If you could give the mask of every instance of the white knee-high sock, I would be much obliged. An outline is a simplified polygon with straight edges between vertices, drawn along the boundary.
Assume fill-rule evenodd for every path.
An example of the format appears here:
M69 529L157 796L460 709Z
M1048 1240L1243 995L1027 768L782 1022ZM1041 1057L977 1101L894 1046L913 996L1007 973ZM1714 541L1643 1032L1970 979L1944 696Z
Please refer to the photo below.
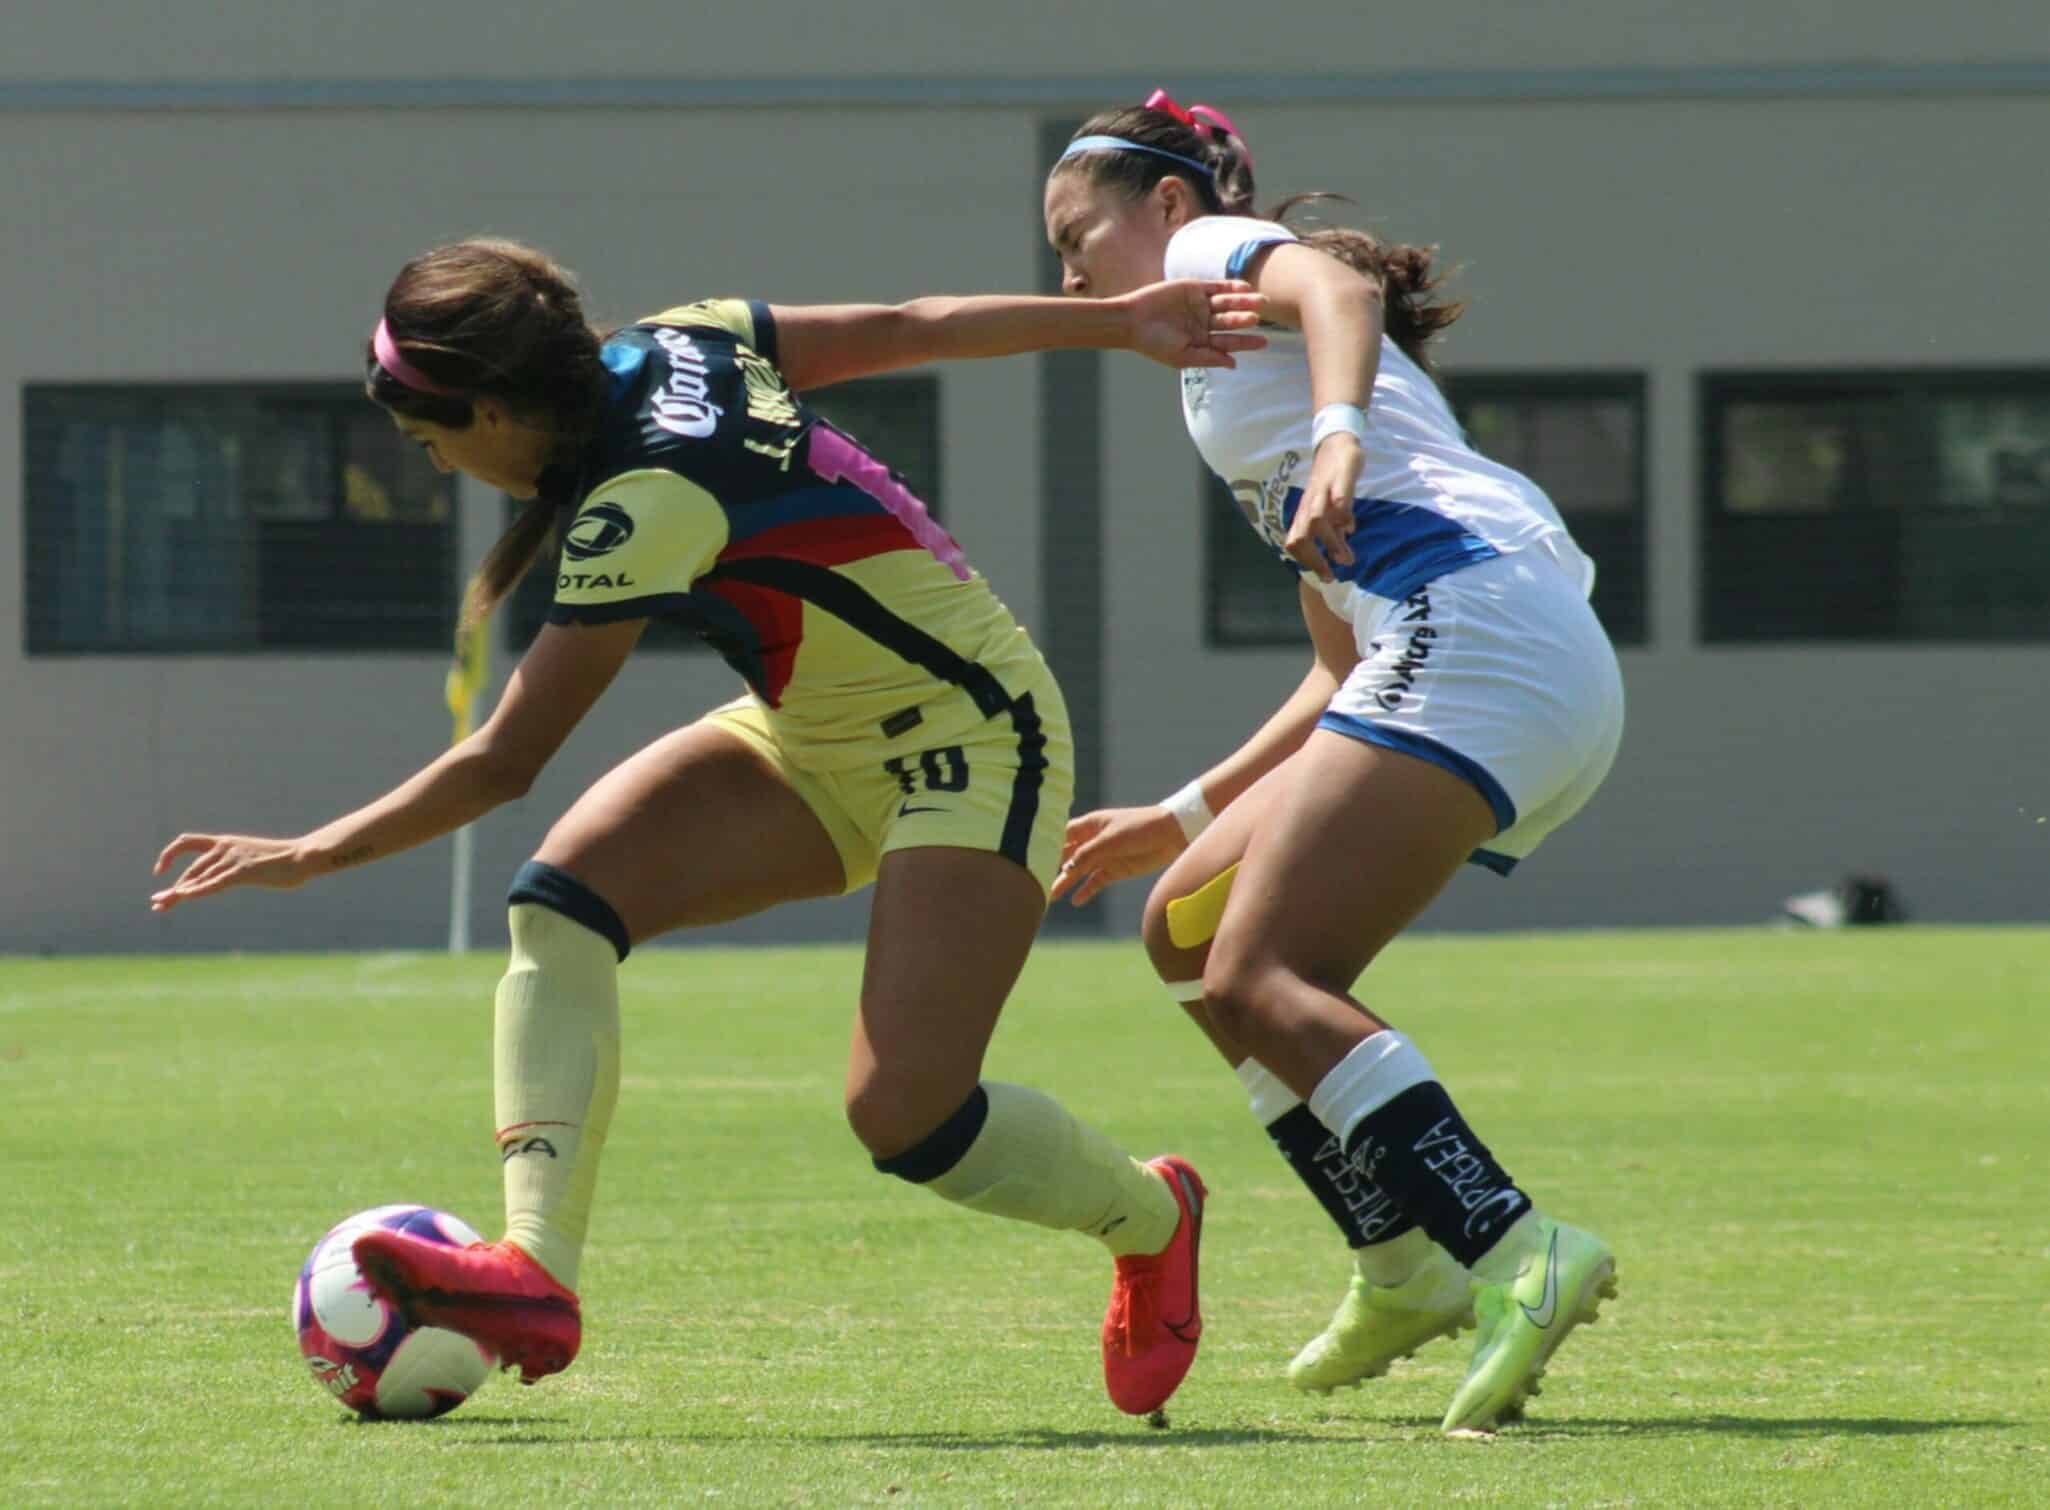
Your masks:
M542 1264L563 1286L575 1288L600 1158L617 1097L621 1059L616 947L598 933L545 906L522 902L509 911L512 940L510 966L497 991L495 1021L495 1108L504 1174L507 1238Z
M1114 1255L1149 1254L1165 1250L1180 1223L1180 1206L1164 1180L1049 1097L1023 1086L984 1081L988 1112L979 1133L953 1166L923 1184L937 1195L972 1209L1049 1227L1085 1232L1103 1242Z

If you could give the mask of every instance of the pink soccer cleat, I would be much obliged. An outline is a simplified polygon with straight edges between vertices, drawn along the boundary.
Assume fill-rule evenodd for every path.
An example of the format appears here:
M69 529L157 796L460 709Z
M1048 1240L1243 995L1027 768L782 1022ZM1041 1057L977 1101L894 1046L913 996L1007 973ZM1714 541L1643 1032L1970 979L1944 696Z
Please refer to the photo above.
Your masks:
M1160 1254L1117 1257L1114 1287L1101 1331L1106 1390L1120 1411L1143 1416L1160 1408L1172 1396L1194 1361L1202 1330L1198 1293L1198 1254L1207 1188L1189 1163L1171 1154L1151 1160L1147 1165L1167 1182L1181 1209L1181 1219L1169 1244Z
M506 1369L518 1365L524 1385L567 1368L577 1355L581 1339L580 1304L576 1295L558 1283L539 1262L511 1242L474 1243L462 1248L428 1242L398 1231L377 1228L358 1237L351 1250L357 1267L377 1295L399 1308L411 1325L443 1328L466 1336L496 1354Z

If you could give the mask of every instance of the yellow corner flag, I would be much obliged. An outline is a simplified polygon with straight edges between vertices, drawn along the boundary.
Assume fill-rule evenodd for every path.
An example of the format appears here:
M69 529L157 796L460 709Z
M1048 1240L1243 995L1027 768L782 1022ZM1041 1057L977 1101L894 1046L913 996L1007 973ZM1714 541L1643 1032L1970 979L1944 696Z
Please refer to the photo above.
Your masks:
M457 630L454 658L445 676L444 696L453 721L452 743L460 743L473 732L476 702L489 677L489 618ZM470 945L469 921L472 873L474 866L474 830L467 824L454 834L448 947L451 954L465 953Z
M488 620L457 632L454 659L445 677L445 699L453 720L452 743L459 743L473 732L476 701L489 677L489 639Z

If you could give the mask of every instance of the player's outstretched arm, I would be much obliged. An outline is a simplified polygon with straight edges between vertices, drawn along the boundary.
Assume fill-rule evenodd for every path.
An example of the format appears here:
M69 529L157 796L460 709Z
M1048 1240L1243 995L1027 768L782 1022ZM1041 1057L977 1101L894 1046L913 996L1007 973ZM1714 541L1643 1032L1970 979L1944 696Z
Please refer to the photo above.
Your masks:
M924 297L897 305L866 304L771 307L777 330L778 364L791 387L802 390L927 362L994 357L1065 348L1131 349L1170 366L1233 366L1233 352L1258 349L1267 343L1255 330L1263 304L1259 295L1243 282L1183 280L1157 284L1111 299L999 295Z
M1220 812L1303 746L1334 694L1360 659L1350 624L1337 617L1306 582L1299 586L1300 605L1313 649L1313 661L1296 691L1236 750L1201 775L1196 783L1209 810ZM1166 804L1094 811L1073 817L1066 828L1061 867L1051 888L1051 898L1083 907L1110 884L1155 871L1172 862L1188 844L1181 822Z
M179 834L157 857L153 873L162 877L182 858L190 859L176 879L151 895L150 908L161 913L183 903L240 885L292 889L315 877L399 852L455 830L501 804L523 795L573 728L617 674L646 624L643 619L597 626L547 625L515 670L489 722L389 793L309 834L296 838L200 833Z

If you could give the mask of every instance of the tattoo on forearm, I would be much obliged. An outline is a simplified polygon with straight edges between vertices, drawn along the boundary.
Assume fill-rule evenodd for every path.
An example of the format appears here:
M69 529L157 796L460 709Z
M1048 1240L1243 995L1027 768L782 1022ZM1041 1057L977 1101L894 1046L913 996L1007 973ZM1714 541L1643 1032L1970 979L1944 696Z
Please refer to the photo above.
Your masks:
M375 851L372 845L364 844L348 850L336 853L330 857L331 868L342 868L359 863L371 857Z

